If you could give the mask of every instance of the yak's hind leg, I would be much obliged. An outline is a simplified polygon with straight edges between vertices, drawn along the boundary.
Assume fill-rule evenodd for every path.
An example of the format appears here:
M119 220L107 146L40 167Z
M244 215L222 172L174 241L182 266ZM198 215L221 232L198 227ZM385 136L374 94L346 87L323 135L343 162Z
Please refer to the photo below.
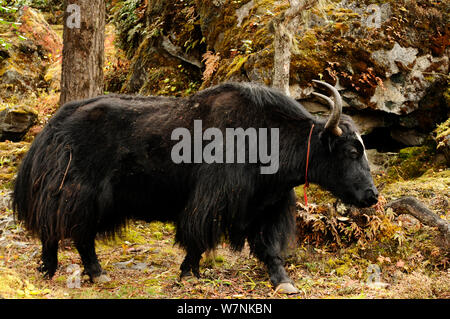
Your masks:
M41 234L42 250L42 254L41 258L42 260L42 264L38 268L39 271L43 273L44 277L50 279L53 277L57 269L58 259L57 255L58 251L58 240L53 238L49 238L46 234Z
M200 250L194 249L190 249L192 250L188 250L184 260L183 261L180 267L181 272L180 277L180 279L186 278L191 276L192 275L193 275L198 278L200 277L199 264L203 252L198 251Z
M280 292L289 294L298 293L298 289L294 288L293 282L288 276L284 268L284 259L282 255L294 230L294 218L292 210L295 204L295 195L293 190L282 199L276 203L266 208L258 219L251 227L250 234L248 239L252 253L266 265L271 281L275 288Z
M89 276L91 282L106 282L110 280L106 273L102 268L98 260L95 250L95 235L93 236L89 236L86 238L74 238L75 245L81 257L84 268L85 273Z

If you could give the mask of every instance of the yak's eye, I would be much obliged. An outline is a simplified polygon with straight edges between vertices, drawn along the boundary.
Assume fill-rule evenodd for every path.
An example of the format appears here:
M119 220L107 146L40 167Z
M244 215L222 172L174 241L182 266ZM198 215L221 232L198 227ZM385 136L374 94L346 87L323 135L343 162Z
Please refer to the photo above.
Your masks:
M349 157L353 159L355 159L359 158L360 154L356 148L353 148L349 150Z

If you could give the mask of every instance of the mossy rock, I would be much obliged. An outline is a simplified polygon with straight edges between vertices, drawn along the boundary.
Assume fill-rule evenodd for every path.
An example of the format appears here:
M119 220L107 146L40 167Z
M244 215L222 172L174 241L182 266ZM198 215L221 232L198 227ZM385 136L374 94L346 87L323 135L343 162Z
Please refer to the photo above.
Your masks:
M60 86L61 72L62 68L61 61L56 61L48 67L46 71L44 77L44 82L45 80L48 84L48 89L56 91L60 91Z
M435 155L435 148L434 143L429 143L423 146L412 147L404 148L399 151L398 157L393 166L395 171L400 172L402 179L408 179L415 178L420 176L433 166L433 159Z
M290 72L291 96L296 99L308 98L311 91L311 79L319 79L337 85L344 99L347 114L365 112L393 120L386 124L377 123L375 127L386 126L406 127L425 133L432 131L436 124L444 121L450 95L445 82L449 61L445 54L449 14L443 3L429 0L406 1L380 0L365 0L358 2L337 1L333 0L313 9L302 17L302 22L294 37ZM117 26L119 41L132 59L122 92L149 95L167 95L182 96L192 94L197 90L228 81L247 81L256 82L270 86L272 82L274 51L274 20L285 12L289 5L289 1L249 0L233 1L211 0L187 0L180 2L126 0L116 2L114 22ZM185 54L201 62L205 52L220 58L212 75L203 80L202 73L207 68L198 68L167 52L162 45L163 39L168 39ZM369 20L373 12L369 10L369 5L374 5L382 16L378 26L370 25ZM382 58L390 55L386 62Z
M27 132L35 122L37 118L36 112L32 109L28 107L24 106L3 106L0 110L0 141L8 140L15 141L19 141Z
M39 49L41 54L46 56L51 62L58 60L62 54L62 39L51 27L40 12L35 10L30 7L24 7L20 19L21 24L19 30L25 37L33 42Z
M53 63L61 60L62 54L62 39L49 25L45 20L41 13L32 8L25 6L23 9L18 11L16 19L21 23L18 30L10 28L2 32L2 39L9 43L8 49L2 49L0 53L0 98L9 102L15 99L22 100L33 95L39 94L39 91L48 87L47 82L43 79L46 72L47 67ZM57 75L52 76L53 80Z
M137 93L145 95L172 95L179 96L186 92L190 87L195 86L196 79L200 78L201 74L198 69L171 56L162 50L150 39L146 39L139 48L138 52L132 60L130 66L130 72L121 90L122 93Z

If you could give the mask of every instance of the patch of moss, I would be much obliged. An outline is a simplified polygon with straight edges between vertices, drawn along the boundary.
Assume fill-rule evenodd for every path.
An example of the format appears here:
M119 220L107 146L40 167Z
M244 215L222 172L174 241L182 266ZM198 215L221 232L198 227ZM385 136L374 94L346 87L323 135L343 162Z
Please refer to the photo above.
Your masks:
M401 171L406 175L402 176L405 178L412 178L417 177L423 174L429 167L430 162L434 153L433 147L425 146L418 146L416 147L411 147L405 148L400 150L398 157L401 162L400 167Z
M244 56L243 56L240 55L236 56L228 67L229 70L225 77L227 79L229 79L234 73L238 72L248 59L248 55Z
M142 232L142 231L133 227L127 227L127 228L123 235L122 240L127 241L133 244L144 244L147 242L145 237Z
M12 188L13 183L13 179L16 173L19 166L21 160L28 150L31 143L25 142L14 142L6 141L4 142L0 142L0 189L8 189Z

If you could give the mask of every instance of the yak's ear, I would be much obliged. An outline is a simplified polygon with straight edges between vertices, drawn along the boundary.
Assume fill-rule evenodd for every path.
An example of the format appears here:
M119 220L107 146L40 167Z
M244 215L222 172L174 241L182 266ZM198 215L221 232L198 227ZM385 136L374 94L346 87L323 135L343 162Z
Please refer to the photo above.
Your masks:
M334 144L334 139L332 134L327 130L323 130L319 135L320 141L321 141L323 146L327 149L329 153L332 153L333 148Z

